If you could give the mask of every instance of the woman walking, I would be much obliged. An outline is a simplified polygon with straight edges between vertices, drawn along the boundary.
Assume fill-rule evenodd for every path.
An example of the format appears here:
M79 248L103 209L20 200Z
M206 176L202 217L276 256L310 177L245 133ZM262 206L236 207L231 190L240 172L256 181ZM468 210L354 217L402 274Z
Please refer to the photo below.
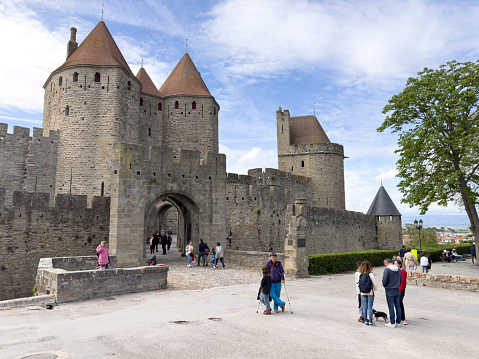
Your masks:
M216 253L216 268L218 264L218 260L220 260L223 266L222 268L225 269L225 266L223 258L222 248L220 242L217 242Z
M363 306L363 313L364 323L370 326L374 326L373 319L373 312L374 292L377 288L374 274L372 272L372 264L368 261L363 261L359 267L359 272L360 274L358 283L362 298Z

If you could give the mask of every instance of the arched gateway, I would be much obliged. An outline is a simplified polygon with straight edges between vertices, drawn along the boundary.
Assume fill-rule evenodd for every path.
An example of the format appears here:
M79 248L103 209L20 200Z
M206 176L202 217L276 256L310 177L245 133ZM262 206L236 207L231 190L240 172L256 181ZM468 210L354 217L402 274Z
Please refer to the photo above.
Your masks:
M113 179L110 215L110 254L116 258L116 265L124 267L142 265L146 260L144 248L147 237L159 227L161 216L171 207L176 208L178 215L177 230L179 249L184 248L187 240L192 240L194 245L198 244L200 238L212 241L223 239L226 232L226 157L222 154L206 153L203 158L201 152L181 150L177 153L166 147L156 147L119 143L114 146Z

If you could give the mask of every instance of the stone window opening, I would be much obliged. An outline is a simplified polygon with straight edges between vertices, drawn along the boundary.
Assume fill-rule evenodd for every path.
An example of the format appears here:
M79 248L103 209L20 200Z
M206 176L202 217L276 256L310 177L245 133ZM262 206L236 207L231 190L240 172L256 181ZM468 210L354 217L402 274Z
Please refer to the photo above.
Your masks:
M78 82L79 75L76 71L73 75L73 82Z
M65 111L65 116L68 116L70 111L69 106L66 106Z
M102 182L101 185L101 197L105 196L104 195L104 182Z
M196 110L196 103L194 100L192 103L192 109L195 110Z
M127 86L127 88L130 92L131 90L131 81L128 81Z
M304 168L305 167L304 162L303 160L301 163L302 168L303 167Z
M214 109L213 114L216 115L216 108L214 106Z
M140 97L140 106L143 106L143 98Z
M293 165L291 168L291 171L293 171Z
M179 102L177 101L175 101L175 109L179 109Z
M97 73L99 72L95 73L95 76L94 81L96 82L100 82L100 80L101 78L99 73Z
M162 104L160 103L158 103L158 111L162 111Z
M59 86L62 86L62 76L60 76L59 79Z
M148 128L148 136L151 137L151 128Z

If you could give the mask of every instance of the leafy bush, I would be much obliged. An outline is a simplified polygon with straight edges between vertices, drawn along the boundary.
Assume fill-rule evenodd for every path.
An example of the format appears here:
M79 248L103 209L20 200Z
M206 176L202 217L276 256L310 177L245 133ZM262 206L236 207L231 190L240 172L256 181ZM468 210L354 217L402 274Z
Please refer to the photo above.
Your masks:
M310 275L332 274L344 272L357 269L356 262L368 260L372 263L373 267L383 266L383 262L385 258L392 258L397 251L398 250L367 250L363 251L357 251L336 253L332 253L312 255L309 256L309 268L308 270ZM470 245L448 245L437 248L423 248L423 252L430 255L433 262L437 262L441 260L442 253L444 249L449 250L456 248L458 254L464 254L469 253Z

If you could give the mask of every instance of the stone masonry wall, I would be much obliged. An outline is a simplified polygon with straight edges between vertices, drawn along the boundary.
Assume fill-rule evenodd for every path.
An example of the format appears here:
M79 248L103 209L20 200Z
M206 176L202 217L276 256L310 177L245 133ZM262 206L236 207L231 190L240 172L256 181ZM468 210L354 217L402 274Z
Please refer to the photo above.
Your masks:
M358 212L344 211L326 208L319 208L315 207L308 211L306 236L307 240L308 255L325 253L342 252L371 249L377 249L376 226L375 219Z
M479 278L474 277L470 277L455 275L450 275L430 273L425 273L411 272L407 271L407 285L414 285L449 289L470 291L473 292L479 292Z
M140 96L139 116L138 137L138 143L156 146L162 146L163 130L162 126L163 110L163 100L159 97L148 94L142 92ZM161 111L159 108L159 104L161 104Z
M87 201L86 196L71 195L57 195L55 207L50 207L49 194L43 193L13 192L13 205L5 205L5 189L0 189L0 289L0 300L32 295L39 258L45 257L83 255L91 255L95 253L95 249L102 240L108 240L110 199L106 197L93 197L91 208L87 208Z
M226 189L226 198L227 216L226 221L227 237L231 233L231 248L236 250L251 251L272 251L283 252L285 233L284 221L286 206L297 197L308 198L311 184L309 179L293 175L274 169L267 168L264 173L261 169L248 170L248 176L228 173Z

